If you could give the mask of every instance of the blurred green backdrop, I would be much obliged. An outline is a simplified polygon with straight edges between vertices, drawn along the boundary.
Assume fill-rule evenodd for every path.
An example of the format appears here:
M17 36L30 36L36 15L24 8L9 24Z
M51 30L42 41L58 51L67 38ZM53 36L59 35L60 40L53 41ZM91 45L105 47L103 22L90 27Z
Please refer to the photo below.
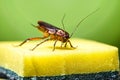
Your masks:
M27 38L31 37L42 36L42 35L40 32L30 25L32 23L36 25L38 20L42 20L50 23L54 25L62 28L61 21L62 18L65 13L66 15L64 22L66 29L70 34L74 28L79 21L93 11L98 8L100 8L101 9L89 17L80 25L78 29L75 33L73 37L81 38L90 39L102 42L116 46L120 48L120 0L0 0L0 41L5 41L20 40L24 40Z

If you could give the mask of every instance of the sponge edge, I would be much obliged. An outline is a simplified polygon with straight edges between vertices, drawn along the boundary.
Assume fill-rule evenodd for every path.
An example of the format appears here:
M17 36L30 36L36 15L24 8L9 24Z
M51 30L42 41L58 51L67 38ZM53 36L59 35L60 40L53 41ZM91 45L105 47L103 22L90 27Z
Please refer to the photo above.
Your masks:
M94 41L79 39L72 39L71 41L75 47L76 46L77 46L76 49L71 49L68 44L67 48L61 48L59 47L61 43L58 42L56 46L56 48L54 52L52 51L53 45L54 42L50 41L47 42L41 45L33 51L30 51L30 49L34 47L38 42L30 42L20 47L16 47L12 45L18 45L20 42L0 42L0 66L4 68L8 69L15 72L16 73L20 76L24 77L35 76L57 76L62 75L81 74L97 73L102 72L112 72L119 71L119 67L118 50L116 47L100 43Z

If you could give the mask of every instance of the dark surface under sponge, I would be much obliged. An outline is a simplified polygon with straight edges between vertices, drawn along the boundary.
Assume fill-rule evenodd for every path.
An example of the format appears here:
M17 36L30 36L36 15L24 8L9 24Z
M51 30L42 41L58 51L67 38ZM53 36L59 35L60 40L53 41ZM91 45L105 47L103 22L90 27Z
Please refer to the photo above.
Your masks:
M119 72L118 71L110 72L104 72L96 73L82 74L75 74L67 75L53 76L39 77L34 76L28 77L23 77L19 76L14 72L10 70L6 69L2 67L0 67L0 78L11 80L120 80L119 76Z

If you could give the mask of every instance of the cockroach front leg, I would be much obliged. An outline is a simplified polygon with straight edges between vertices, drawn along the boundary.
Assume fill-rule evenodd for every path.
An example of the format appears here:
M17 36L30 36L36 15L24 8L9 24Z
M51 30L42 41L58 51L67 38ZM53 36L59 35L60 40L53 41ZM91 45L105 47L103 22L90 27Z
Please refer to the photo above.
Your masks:
M69 42L70 46L73 48L76 48L74 47L73 46L72 44L69 39L65 44L64 46L65 48L67 46L67 42Z
M35 37L33 38L29 38L24 41L20 44L17 46L22 46L24 44L29 41L38 40L46 38L44 37Z
M71 47L75 49L77 47L74 47L70 41L69 39L68 41Z

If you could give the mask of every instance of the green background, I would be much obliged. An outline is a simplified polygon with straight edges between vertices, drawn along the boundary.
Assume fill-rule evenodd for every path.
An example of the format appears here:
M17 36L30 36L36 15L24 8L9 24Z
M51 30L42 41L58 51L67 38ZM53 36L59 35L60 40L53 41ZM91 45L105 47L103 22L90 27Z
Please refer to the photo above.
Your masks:
M62 28L61 20L64 14L66 14L66 16L64 22L66 30L70 33L71 33L76 26L78 22L90 13L98 8L100 8L101 9L86 19L79 27L73 36L74 37L81 38L90 39L102 42L116 46L120 48L120 0L0 0L0 41L9 41L24 40L27 38L39 36L43 36L42 35L40 32L30 25L31 23L37 25L37 21L40 20L45 21L61 28Z

